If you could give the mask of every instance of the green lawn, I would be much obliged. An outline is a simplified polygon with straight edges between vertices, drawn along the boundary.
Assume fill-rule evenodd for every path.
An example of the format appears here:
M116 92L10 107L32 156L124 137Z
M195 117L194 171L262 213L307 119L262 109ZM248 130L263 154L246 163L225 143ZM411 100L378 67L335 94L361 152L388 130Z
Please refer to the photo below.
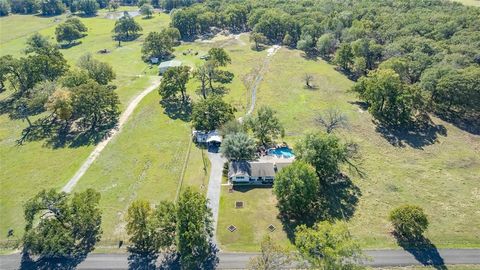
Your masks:
M478 210L479 194L478 180L480 176L480 137L462 131L447 123L434 119L437 124L444 125L447 130L447 136L439 135L437 143L416 148L410 146L398 147L392 145L376 131L370 115L352 103L357 99L347 91L352 83L330 65L320 60L315 61L303 59L298 51L282 48L273 58L268 71L258 91L257 106L268 105L275 109L286 130L286 141L292 145L305 132L321 129L314 122L315 113L330 108L339 108L349 117L350 128L338 134L345 140L358 142L363 157L361 166L367 175L363 180L352 174L353 182L359 187L362 193L354 215L349 222L351 231L364 248L379 248L398 247L390 233L391 228L387 219L388 212L395 206L405 203L412 203L421 205L429 215L430 227L426 235L437 247L480 247L480 214ZM267 189L253 189L246 192L222 193L222 202L220 211L219 240L224 250L256 250L267 223L279 224L275 219L278 212L275 206L273 193ZM314 74L316 90L304 90L302 78L305 73ZM234 200L244 200L247 204L247 208L243 210L233 209ZM232 234L225 227L231 224L240 228ZM285 236L276 235L277 238L285 240Z
M25 201L43 188L61 188L76 171L92 150L94 146L86 146L74 148L61 148L53 149L45 145L44 141L36 142L29 142L21 146L17 146L16 141L27 124L20 120L10 120L7 115L0 115L0 155L2 162L0 162L0 215L3 219L0 223L0 240L5 240L8 229L14 228L16 237L20 236L23 228L23 217L22 206ZM105 11L101 11L97 17L80 19L87 25L89 35L81 40L81 44L62 51L70 65L74 65L80 56L88 52L93 53L95 58L110 63L118 76L114 82L118 87L117 92L122 103L122 110L135 95L150 85L150 75L156 74L156 68L148 69L148 65L142 62L140 58L140 48L143 36L135 41L124 43L118 49L110 34L115 21L104 18ZM14 15L0 18L0 29L16 29L2 32L0 47L0 55L12 54L20 57L25 46L25 40L31 34L37 31L52 38L55 27L55 19L65 20L64 16L44 18L39 16L25 15ZM169 21L168 15L158 13L153 19L145 20L136 16L136 20L142 25L145 34L149 31L158 30L168 25ZM98 54L97 51L106 48L112 52L108 54ZM0 99L6 98L9 92L0 93Z

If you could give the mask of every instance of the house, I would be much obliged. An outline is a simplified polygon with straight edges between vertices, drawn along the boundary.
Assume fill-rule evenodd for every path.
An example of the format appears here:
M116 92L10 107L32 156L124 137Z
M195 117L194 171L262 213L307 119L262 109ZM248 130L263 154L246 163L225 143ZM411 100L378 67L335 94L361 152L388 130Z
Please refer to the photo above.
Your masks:
M289 165L293 162L293 159L274 159L262 160L257 161L234 161L229 163L228 180L233 184L244 184L265 185L269 185L273 184L275 176L280 170Z
M182 62L177 60L172 60L168 61L165 61L160 63L158 67L159 67L159 74L162 75L168 68L181 66L182 64Z

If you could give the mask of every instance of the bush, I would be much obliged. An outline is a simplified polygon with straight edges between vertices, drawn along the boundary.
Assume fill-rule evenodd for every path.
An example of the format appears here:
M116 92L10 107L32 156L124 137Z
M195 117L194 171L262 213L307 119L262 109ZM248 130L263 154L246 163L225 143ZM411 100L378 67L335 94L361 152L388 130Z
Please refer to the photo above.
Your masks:
M389 219L394 227L396 233L400 236L408 239L412 238L416 238L420 237L427 228L429 224L427 217L422 208L418 206L412 205L403 205L392 210L390 213Z

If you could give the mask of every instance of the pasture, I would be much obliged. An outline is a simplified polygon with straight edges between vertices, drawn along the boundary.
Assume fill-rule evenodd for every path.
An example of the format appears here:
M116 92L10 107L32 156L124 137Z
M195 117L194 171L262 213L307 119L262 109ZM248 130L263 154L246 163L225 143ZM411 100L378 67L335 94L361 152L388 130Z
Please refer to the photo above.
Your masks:
M233 62L225 68L236 74L224 99L237 108L236 117L243 116L250 106L252 81L264 65L257 93L256 107L267 105L275 109L286 130L285 141L292 146L305 132L322 130L314 121L318 113L330 108L338 108L347 115L350 127L336 132L343 140L358 143L362 157L360 165L366 176L362 178L350 172L353 184L351 188L358 189L357 202L347 205L351 211L346 213L351 231L363 248L397 248L387 217L389 210L402 203L414 203L423 207L431 221L426 236L438 247L480 247L480 213L477 206L480 200L478 181L480 177L480 137L463 131L452 125L438 119L433 119L438 128L445 131L410 134L401 134L377 128L369 114L356 104L357 98L348 91L353 83L324 60L305 59L300 51L282 48L270 58L266 66L267 51L251 51L247 34L238 36L217 38L212 40L184 43L174 50L178 59L193 67L201 62L198 56L206 53L210 47L225 47ZM123 217L130 201L140 198L155 202L174 199L185 167L183 187L190 184L204 190L208 182L208 163L202 150L190 144L190 125L186 119L168 113L159 103L160 96L155 90L141 102L122 131L106 148L80 181L74 192L93 187L102 193L104 243L115 243L119 240L126 240ZM23 226L22 204L41 189L48 188L60 189L82 164L94 146L52 148L43 141L31 142L20 145L16 143L27 124L3 114L0 118L0 217L0 240L6 240L8 228L14 229L14 239L20 237ZM156 68L151 68L140 59L141 42L147 33L167 26L169 22L168 14L157 14L150 20L135 17L144 29L141 38L118 47L111 37L114 21L106 18L103 10L95 17L82 19L89 29L81 44L62 51L72 67L81 55L89 51L99 60L111 63L117 75L115 82L124 109L131 99L149 85L156 74ZM277 216L276 200L270 189L258 188L235 190L232 194L223 186L222 191L217 238L223 251L256 251L264 234L269 233L279 242L289 244ZM18 31L9 31L0 38L0 54L21 55L27 36L37 31L52 38L57 22L54 18L15 15L0 19L0 28L9 28L19 25ZM306 73L313 74L315 89L304 89L303 77ZM196 101L198 82L192 79L188 85L189 96ZM234 209L235 201L245 201L245 208ZM231 233L225 228L233 224L238 228ZM272 233L267 228L271 223L277 228ZM96 53L104 49L110 50L108 54ZM0 93L0 99L4 99L9 93Z
M357 143L360 147L361 159L360 166L366 175L363 179L354 174L349 174L353 182L350 191L358 189L357 202L344 205L352 234L358 239L363 248L394 248L398 246L391 234L392 229L387 219L388 213L393 207L406 203L418 204L425 209L430 221L427 237L438 247L480 247L480 241L480 213L478 209L479 195L478 185L480 162L480 137L466 132L436 118L433 119L438 129L446 129L445 134L431 132L408 134L399 134L383 130L378 130L369 114L356 104L357 98L348 91L353 83L323 60L306 60L299 51L282 48L273 57L258 90L256 107L267 105L275 109L286 130L285 141L293 146L299 137L307 132L322 130L315 122L315 118L321 112L330 108L338 108L348 117L349 128L336 132L343 140ZM253 189L222 193L218 237L223 249L234 251L246 250L251 251L258 250L258 244L266 232L269 223L278 224L275 198L270 189ZM305 73L313 74L315 89L308 89L304 87L303 77ZM246 203L246 209L234 209L234 202L240 199ZM286 236L279 235L282 226L278 226L273 236L281 241L286 240ZM225 228L233 223L238 229L234 232L230 232Z

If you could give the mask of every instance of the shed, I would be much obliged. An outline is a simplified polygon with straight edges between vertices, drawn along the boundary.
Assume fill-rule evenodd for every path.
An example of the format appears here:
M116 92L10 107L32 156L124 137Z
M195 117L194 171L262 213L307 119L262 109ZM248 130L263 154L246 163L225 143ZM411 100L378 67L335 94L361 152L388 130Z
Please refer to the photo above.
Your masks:
M159 73L162 74L169 68L173 67L177 67L182 65L182 62L177 60L171 60L169 61L165 61L160 63L158 67L159 67Z

